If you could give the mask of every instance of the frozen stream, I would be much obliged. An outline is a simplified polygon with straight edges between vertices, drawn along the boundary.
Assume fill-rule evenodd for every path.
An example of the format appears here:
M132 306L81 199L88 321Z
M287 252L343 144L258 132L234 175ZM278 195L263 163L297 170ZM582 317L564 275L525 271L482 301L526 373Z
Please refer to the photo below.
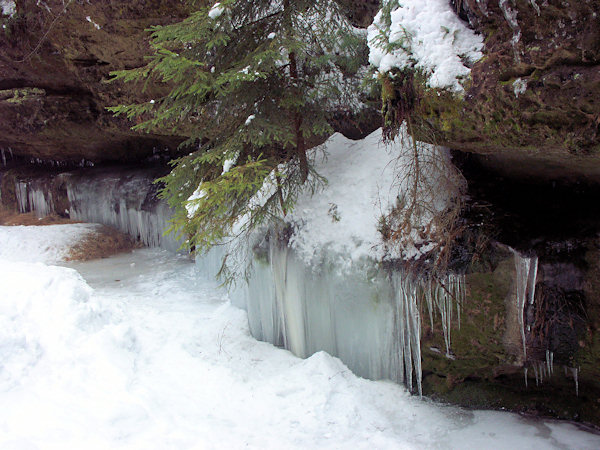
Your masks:
M374 448L392 449L405 448L600 448L600 437L580 430L571 424L527 419L513 414L464 410L441 406L408 395L403 387L389 382L373 382L356 377L340 361L322 352L303 361L284 351L249 336L246 313L230 305L226 293L211 280L205 279L188 259L157 250L146 249L98 261L70 264L75 270L19 261L17 246L0 247L0 449L103 449ZM6 242L23 238L23 229L0 227L0 237ZM32 244L26 248L31 261ZM40 255L48 249L40 244Z

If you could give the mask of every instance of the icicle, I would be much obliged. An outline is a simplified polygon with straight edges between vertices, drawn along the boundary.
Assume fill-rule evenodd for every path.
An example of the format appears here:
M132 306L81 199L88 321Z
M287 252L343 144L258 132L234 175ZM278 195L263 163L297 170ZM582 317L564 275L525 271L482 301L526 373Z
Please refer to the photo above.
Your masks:
M528 278L528 283L527 290L528 288L529 305L533 305L535 297L535 286L537 281L538 261L537 256L533 256L535 257L530 258L530 264Z
M576 395L578 398L579 390L578 375L579 369L574 367L570 368L571 373L575 382Z
M451 275L456 287L455 291L456 295L457 320L458 330L460 330L461 324L461 304L462 300L466 297L463 293L463 281L464 277L457 276Z
M541 13L540 8L537 4L536 1L537 0L530 0L530 3L536 12L539 17Z
M518 64L520 61L520 57L517 45L520 40L521 36L521 30L517 18L518 13L516 10L512 10L508 5L508 0L499 0L499 6L502 11L506 21L509 25L513 32L513 35L511 39L511 43L513 47L515 60Z
M526 367L524 367L524 376L526 390L528 387L528 368Z
M539 373L538 368L536 364L537 363L533 363L532 365L534 370L534 373L536 381L536 386L539 386Z
M420 324L421 320L417 301L418 297L418 286L414 281L404 274L395 273L393 276L393 283L396 293L395 316L395 334L398 340L396 348L397 348L399 365L397 373L399 382L403 381L411 391L413 388L413 371L419 395L422 395L421 352L420 344L421 332Z
M5 152L4 148L0 149L3 165L5 168L7 164Z
M432 283L433 285L433 281L430 280L427 284L426 288L425 289L425 295L424 295L428 309L430 320L430 324L432 331L434 326L433 317L433 293L432 295L433 288Z
M30 211L30 208L28 200L27 189L28 188L27 183L23 182L17 181L15 185L15 193L20 214L21 213L25 213Z
M460 305L464 299L465 295L464 288L464 275L448 275L444 281L440 282L429 281L424 287L424 295L429 312L431 325L433 329L433 311L435 307L439 311L446 350L446 357L453 359L451 348L451 328L453 311L454 307L453 303L456 302L457 314L457 318L459 323L458 327L460 330Z
M553 352L551 352L548 350L546 350L546 363L549 376L552 376L553 372Z
M172 213L169 207L163 202L156 200L152 186L152 178L143 172L133 172L123 176L107 175L102 174L85 178L67 178L67 193L70 204L70 215L72 219L100 223L113 226L152 247L159 247L174 251L179 248L180 243L171 236L165 236L164 232L167 228Z
M510 249L513 251L516 271L516 301L518 320L521 334L524 360L528 359L527 358L526 346L525 321L524 315L525 311L525 306L528 302L532 306L535 296L535 285L537 280L538 258L536 257L527 258L522 256L514 250ZM526 330L530 330L529 324Z
M515 262L517 275L516 284L517 293L516 294L518 321L521 333L524 359L526 360L527 357L526 352L526 342L524 318L524 310L528 280L530 265L530 260L526 258L523 258L515 252Z

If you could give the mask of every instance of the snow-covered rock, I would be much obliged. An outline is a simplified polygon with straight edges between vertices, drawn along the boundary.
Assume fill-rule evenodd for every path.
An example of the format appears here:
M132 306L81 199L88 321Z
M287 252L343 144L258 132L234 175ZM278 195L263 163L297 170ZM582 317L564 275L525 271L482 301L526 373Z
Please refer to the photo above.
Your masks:
M381 10L368 30L368 42L370 50L369 62L383 74L395 68L420 70L426 74L429 86L433 88L446 88L458 92L462 92L461 80L469 75L470 71L464 60L474 62L482 57L483 39L465 26L451 9L450 3L446 0L387 0L385 5L391 7L389 19Z

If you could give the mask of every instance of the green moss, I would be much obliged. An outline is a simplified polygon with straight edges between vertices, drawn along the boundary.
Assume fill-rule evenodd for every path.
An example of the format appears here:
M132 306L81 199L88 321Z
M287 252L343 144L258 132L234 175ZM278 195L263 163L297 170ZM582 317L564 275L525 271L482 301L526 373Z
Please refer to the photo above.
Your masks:
M555 375L540 386L535 386L532 370L529 374L529 386L525 387L524 370L518 357L506 342L507 322L507 302L512 301L513 292L514 264L512 256L505 253L492 271L467 274L467 301L462 307L462 319L459 331L457 321L452 323L451 347L455 360L444 357L445 346L439 316L432 330L427 319L424 324L424 337L422 341L423 365L423 388L424 394L435 399L475 408L504 409L600 424L600 392L597 381L600 377L597 361L600 357L600 333L590 337L575 358L581 369L579 376L580 396L575 398L575 384L570 372L565 376L561 367L555 367ZM589 255L590 261L600 256L598 252ZM431 347L439 349L442 353L433 351Z
M0 99L6 101L7 103L20 104L37 97L44 96L45 94L45 90L37 88L15 88L17 89L0 90Z

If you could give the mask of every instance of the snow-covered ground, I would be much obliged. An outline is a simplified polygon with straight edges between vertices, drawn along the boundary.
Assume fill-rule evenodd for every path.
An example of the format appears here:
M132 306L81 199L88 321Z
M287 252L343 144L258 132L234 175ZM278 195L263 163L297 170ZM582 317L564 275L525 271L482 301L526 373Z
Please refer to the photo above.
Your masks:
M21 262L37 262L52 263L64 260L68 258L73 245L99 231L103 226L96 224L78 223L65 225L29 226L16 226L12 227L0 226L0 258Z
M408 395L404 388L386 381L373 382L356 377L338 360L322 352L304 360L249 336L245 312L231 306L225 293L213 281L202 277L188 259L157 250L146 249L106 259L83 263L71 263L71 269L18 260L51 262L43 239L33 240L31 236L47 233L47 240L56 239L50 226L24 232L24 228L0 227L0 449L98 449L387 448L600 448L600 437L577 429L573 424L527 419L513 414L467 410L442 406ZM74 232L68 225L64 233Z

